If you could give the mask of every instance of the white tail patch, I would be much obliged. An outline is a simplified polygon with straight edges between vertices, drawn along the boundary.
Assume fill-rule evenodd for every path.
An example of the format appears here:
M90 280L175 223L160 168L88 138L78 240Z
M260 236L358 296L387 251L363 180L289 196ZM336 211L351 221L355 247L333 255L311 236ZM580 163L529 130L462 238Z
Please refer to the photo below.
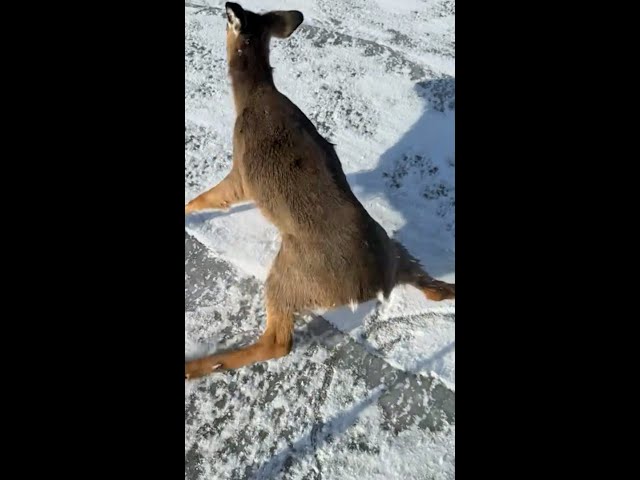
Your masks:
M393 289L389 292L389 296L385 298L384 293L383 291L379 291L377 295L377 298L379 302L380 307L386 309L391 308L394 302L395 293L395 289Z
M349 303L349 306L352 312L356 312L357 308L358 308L358 304L355 300L351 300Z

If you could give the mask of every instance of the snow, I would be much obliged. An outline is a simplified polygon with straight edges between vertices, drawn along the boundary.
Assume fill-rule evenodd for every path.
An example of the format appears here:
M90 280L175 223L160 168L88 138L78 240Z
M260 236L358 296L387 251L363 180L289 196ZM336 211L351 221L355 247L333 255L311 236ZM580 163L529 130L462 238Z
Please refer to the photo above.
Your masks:
M437 384L455 397L455 301L431 302L412 287L397 287L387 302L373 302L321 313L330 324L319 338L311 332L316 317L308 316L297 321L295 351L284 359L186 384L186 410L194 411L185 427L185 475L194 478L313 478L319 469L324 478L453 478L455 424L425 429L418 426L433 410L432 392ZM455 3L448 0L240 0L242 7L260 12L275 9L299 9L306 21L288 40L273 40L271 60L276 86L305 112L323 135L334 143L354 193L373 217L412 252L434 277L455 283ZM264 324L261 284L280 245L278 233L250 203L222 212L205 212L185 218L185 231L205 247L204 259L226 265L200 285L198 292L184 292L198 300L185 313L185 355L191 357L256 339ZM231 134L235 116L226 66L224 2L194 0L185 7L185 202L222 180L231 166ZM397 395L398 385L382 379L378 391L370 384L371 362L397 375L410 375L412 399L421 398L431 406L409 416L417 420L394 433L385 417L386 399ZM348 358L367 359L368 368L361 371L347 363L338 369L341 348L349 350ZM237 431L251 432L244 447ZM397 400L412 412L406 396ZM392 418L405 418L394 406ZM300 346L298 336L313 339Z

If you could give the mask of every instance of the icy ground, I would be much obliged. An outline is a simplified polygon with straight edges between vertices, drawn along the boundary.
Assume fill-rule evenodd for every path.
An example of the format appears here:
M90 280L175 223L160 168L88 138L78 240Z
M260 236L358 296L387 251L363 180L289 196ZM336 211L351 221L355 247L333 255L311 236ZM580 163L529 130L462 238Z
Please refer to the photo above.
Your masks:
M348 309L298 319L293 353L285 358L185 384L185 478L390 479L447 479L455 477L455 302L433 303L411 288L397 288L388 305L364 304L354 313ZM454 125L455 121L454 2L443 0L265 0L238 2L252 10L299 9L305 14L305 22L290 39L272 41L272 63L277 87L298 104L336 148L355 194L379 223L409 248L435 277L455 282L455 182ZM190 216L185 223L185 357L190 357L254 340L265 326L261 283L279 246L277 231L249 204L225 212ZM227 75L224 42L223 1L202 1L185 3L185 202L225 177L231 163L231 136L234 114Z

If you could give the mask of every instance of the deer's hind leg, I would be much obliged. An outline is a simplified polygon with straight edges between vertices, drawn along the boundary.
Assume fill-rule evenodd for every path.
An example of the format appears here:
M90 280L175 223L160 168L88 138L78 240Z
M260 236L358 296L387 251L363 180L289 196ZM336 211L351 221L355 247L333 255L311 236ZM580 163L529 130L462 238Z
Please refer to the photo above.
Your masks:
M281 247L280 251L275 260L265 285L266 307L267 318L265 331L256 342L248 346L237 349L219 353L200 359L185 363L185 379L194 378L206 375L212 372L237 368L251 364L285 356L291 351L293 343L294 313L298 311L297 281L295 276L288 267L290 260Z
M267 323L265 331L254 344L241 348L219 353L185 363L185 379L195 378L207 375L213 372L238 368L255 363L285 356L290 352L292 345L294 318L292 313L284 311L271 303L267 299Z
M455 284L450 284L433 278L423 269L418 260L413 257L406 249L403 245L394 240L394 246L396 250L396 255L398 259L397 268L397 284L410 284L422 291L429 300L440 301L455 298Z

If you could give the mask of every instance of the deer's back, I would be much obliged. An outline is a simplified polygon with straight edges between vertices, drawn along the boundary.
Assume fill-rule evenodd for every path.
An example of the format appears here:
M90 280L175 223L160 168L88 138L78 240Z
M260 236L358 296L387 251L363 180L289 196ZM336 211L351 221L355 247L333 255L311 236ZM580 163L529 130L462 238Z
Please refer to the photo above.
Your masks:
M322 137L304 114L288 98L276 91L257 97L238 117L234 134L236 147L242 152L239 166L245 186L261 212L281 231L283 244L273 269L286 270L288 275L298 283L305 283L303 291L325 291L331 283L341 291L326 291L325 296L334 297L336 303L370 298L382 289L386 294L391 288L391 272L393 268L392 247L386 233L369 215L351 191L333 146Z

